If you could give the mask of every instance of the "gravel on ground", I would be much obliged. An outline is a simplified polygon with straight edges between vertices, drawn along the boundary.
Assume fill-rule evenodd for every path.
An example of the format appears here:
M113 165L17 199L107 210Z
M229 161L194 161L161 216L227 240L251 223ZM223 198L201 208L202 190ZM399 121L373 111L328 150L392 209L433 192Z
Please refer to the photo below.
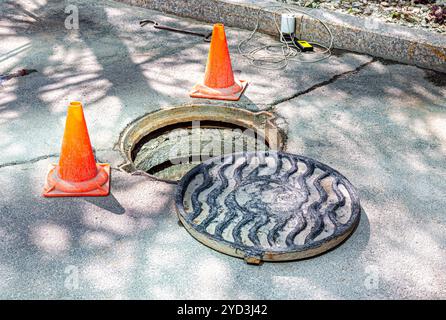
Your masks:
M276 0L280 2L296 4L303 7L314 8L319 8L348 14L363 17L370 17L379 19L385 22L398 24L413 28L423 29L446 34L446 0L396 0L378 1L356 0Z

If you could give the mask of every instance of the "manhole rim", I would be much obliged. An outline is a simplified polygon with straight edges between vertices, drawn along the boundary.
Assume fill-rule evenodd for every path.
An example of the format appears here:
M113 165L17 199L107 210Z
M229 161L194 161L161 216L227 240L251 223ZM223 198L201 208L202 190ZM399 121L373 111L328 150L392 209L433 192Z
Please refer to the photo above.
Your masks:
M117 146L124 161L119 166L119 170L134 174L142 174L155 180L173 184L177 184L179 181L160 178L154 175L150 174L135 167L132 157L132 152L142 139L151 133L173 124L194 121L198 119L200 121L211 120L236 125L244 128L258 130L263 124L268 130L269 134L265 134L265 140L269 143L273 140L270 136L271 132L275 132L276 142L277 144L275 150L284 150L285 140L282 130L274 123L276 116L272 113L268 111L252 111L231 105L205 104L194 103L174 106L153 111L144 115L129 123L121 133L118 140ZM180 121L175 121L169 120L145 129L147 126L147 122L151 117L161 116L161 120L166 119L169 112L181 112L176 116L181 116ZM241 117L224 118L225 112L233 112ZM198 110L213 112L212 119L208 115L198 114ZM194 114L187 114L192 109L196 109Z
M329 171L340 178L347 190L352 202L352 213L348 225L341 226L342 229L334 234L320 240L299 246L295 245L293 251L277 249L259 251L250 249L248 246L242 246L236 243L228 241L224 239L217 239L210 234L201 232L195 228L195 225L189 223L185 218L187 214L184 208L183 197L189 183L196 173L200 170L202 166L207 165L216 159L233 156L244 156L248 154L255 154L260 152L241 152L219 156L206 160L189 171L178 183L175 193L175 207L178 218L187 231L197 240L208 247L219 252L232 256L245 259L254 258L263 261L286 261L299 260L316 256L328 252L337 247L344 241L351 236L359 224L362 210L358 193L356 189L349 180L345 176L335 169L315 159L305 156L282 151L271 150L271 151L262 152L266 155L272 153L281 154L292 157L296 157L300 160L309 161L323 169Z

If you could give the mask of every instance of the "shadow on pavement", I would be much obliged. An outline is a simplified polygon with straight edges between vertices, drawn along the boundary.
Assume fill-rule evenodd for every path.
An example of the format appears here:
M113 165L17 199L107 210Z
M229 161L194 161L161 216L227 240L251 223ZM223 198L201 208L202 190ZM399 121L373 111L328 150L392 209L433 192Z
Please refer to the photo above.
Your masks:
M120 215L125 213L126 212L125 208L121 206L121 205L118 201L111 192L110 195L106 197L96 197L86 198L85 200L90 203L110 212Z

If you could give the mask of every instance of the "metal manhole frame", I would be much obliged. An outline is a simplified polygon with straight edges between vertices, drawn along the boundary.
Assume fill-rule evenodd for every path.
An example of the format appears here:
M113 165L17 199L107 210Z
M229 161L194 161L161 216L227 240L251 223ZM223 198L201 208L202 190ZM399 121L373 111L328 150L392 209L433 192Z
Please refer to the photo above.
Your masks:
M175 198L175 205L178 218L187 231L197 240L203 244L219 252L235 257L244 259L247 263L258 264L264 261L272 262L277 261L288 261L305 259L319 255L329 251L335 248L352 235L359 223L362 210L358 193L356 189L347 178L335 169L317 160L305 156L279 151L272 150L263 152L266 156L271 153L295 158L305 163L310 162L320 169L338 178L342 183L346 189L350 197L352 206L352 213L348 222L337 229L332 235L317 241L302 245L295 245L296 250L291 251L287 250L264 250L257 251L245 246L228 241L224 239L217 239L208 233L197 230L196 225L189 222L186 218L188 214L184 208L184 195L187 189L188 184L192 181L196 174L202 173L201 169L216 160L224 161L222 158L252 155L259 152L243 152L219 156L206 160L189 171L179 182L176 189Z
M132 152L141 140L151 133L173 124L184 123L194 121L216 121L230 124L257 131L264 128L264 137L266 141L271 147L272 150L282 150L284 147L284 139L282 131L274 122L276 118L273 113L266 111L260 111L256 112L228 105L198 104L185 104L155 111L147 114L137 119L131 123L124 129L119 138L117 145L124 161L119 167L120 170L134 174L143 174L155 180L176 184L179 181L160 178L156 176L140 170L135 167L132 157Z

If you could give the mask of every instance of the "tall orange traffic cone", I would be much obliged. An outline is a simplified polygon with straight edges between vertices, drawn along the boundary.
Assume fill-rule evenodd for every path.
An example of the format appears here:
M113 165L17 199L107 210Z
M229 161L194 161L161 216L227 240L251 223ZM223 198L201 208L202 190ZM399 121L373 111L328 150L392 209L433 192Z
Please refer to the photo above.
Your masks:
M43 195L47 197L93 196L108 196L110 188L110 164L96 164L83 112L82 105L80 102L71 102L68 108L68 110L59 164L55 164L51 165L49 171Z
M223 24L215 24L213 30L212 37L205 75L204 82L196 84L190 93L190 97L224 100L230 100L234 101L239 100L241 95L246 87L247 81L234 79L230 56Z

